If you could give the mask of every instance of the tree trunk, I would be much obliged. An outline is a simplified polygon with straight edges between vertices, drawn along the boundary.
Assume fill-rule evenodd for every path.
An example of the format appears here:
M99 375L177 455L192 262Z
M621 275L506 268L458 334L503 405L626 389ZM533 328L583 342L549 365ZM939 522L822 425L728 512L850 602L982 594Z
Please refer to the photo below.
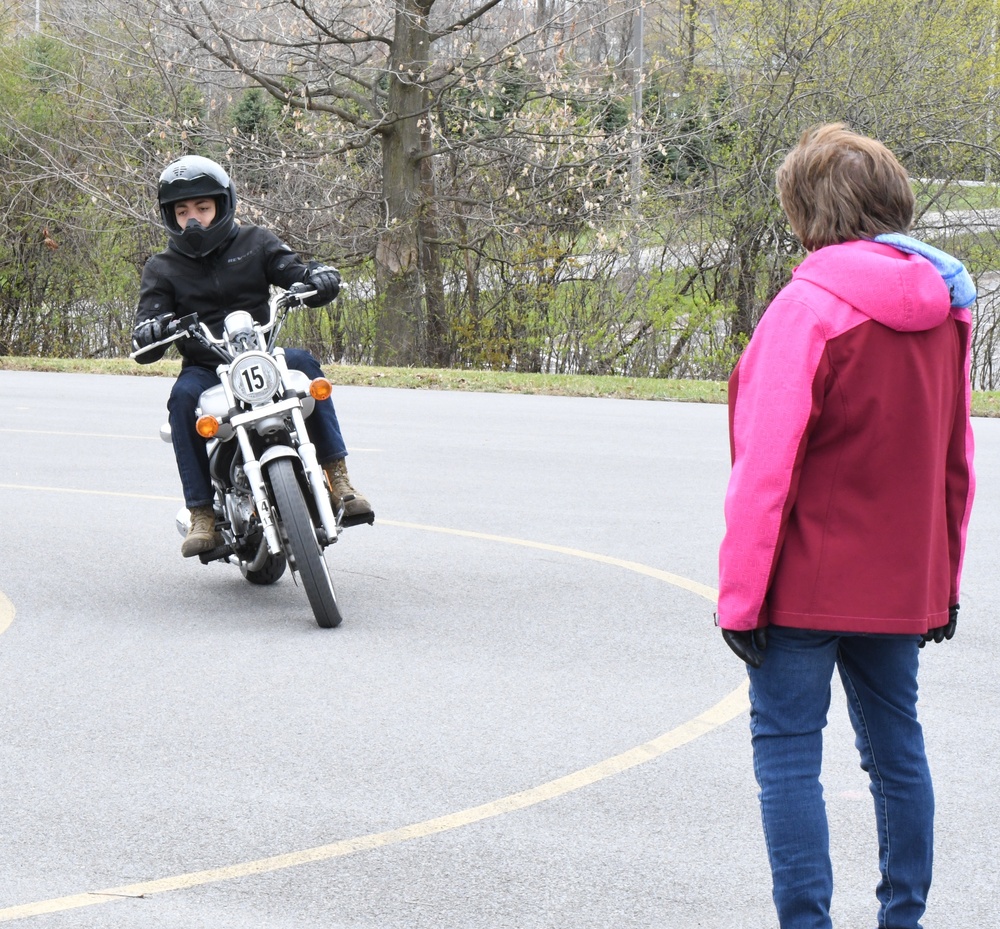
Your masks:
M383 228L378 242L375 259L377 280L382 299L382 309L376 332L375 357L376 364L413 365L440 362L441 269L435 218L435 190L430 155L430 132L420 128L428 119L429 96L423 82L429 56L428 16L434 0L397 0L391 71L389 75L388 113L396 119L383 133ZM429 301L434 325L428 325L424 294L425 282L436 299Z
M429 364L435 367L447 367L450 362L443 273L439 235L437 185L435 176L430 127L430 114L427 110L421 120L421 139L423 156L421 160L421 184L422 200L418 233L420 247L419 261L426 294L427 320L427 357Z

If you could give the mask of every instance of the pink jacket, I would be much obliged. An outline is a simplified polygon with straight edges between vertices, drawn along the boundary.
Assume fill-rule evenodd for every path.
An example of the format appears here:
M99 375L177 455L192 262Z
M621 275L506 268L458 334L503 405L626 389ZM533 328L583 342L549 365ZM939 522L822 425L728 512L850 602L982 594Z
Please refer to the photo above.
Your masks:
M974 491L969 372L970 311L950 307L948 288L929 261L874 242L856 241L825 247L809 255L768 308L730 379L729 398L732 471L725 502L726 532L720 551L719 626L744 631L768 624L853 633L923 633L948 621L948 606L957 603L967 524Z

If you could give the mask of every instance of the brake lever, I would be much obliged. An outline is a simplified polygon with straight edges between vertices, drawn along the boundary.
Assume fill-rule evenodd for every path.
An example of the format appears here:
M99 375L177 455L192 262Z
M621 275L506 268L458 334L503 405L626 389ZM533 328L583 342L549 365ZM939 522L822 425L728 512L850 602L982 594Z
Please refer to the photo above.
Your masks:
M168 331L171 335L183 331L190 331L193 327L197 327L198 323L198 318L197 314L189 314L189 315L179 318L170 321L168 325Z
M317 289L296 289L304 285L291 285L293 286L278 298L278 306L285 309L288 309L299 306L304 306L306 300L316 295Z

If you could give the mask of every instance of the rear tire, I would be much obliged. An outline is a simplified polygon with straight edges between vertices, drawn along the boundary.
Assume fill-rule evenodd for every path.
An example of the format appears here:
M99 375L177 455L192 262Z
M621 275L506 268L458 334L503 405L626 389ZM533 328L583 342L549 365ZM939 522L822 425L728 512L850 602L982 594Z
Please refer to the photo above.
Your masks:
M241 569L246 580L254 585L269 585L274 583L283 576L287 565L287 561L284 555L279 553L275 555L269 555L261 568L255 570Z
M309 510L306 504L293 462L287 458L278 458L267 467L277 513L278 528L284 542L289 563L302 582L318 625L322 628L333 628L339 625L342 619L336 600L334 586L316 536Z

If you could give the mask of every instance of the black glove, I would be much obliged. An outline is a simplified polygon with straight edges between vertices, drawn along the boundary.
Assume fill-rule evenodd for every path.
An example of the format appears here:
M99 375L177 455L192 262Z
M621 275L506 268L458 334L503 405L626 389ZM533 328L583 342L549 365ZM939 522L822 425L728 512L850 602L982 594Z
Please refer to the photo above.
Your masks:
M338 270L329 266L310 263L310 267L307 282L316 289L317 295L308 302L318 305L329 303L336 298L339 293L342 279Z
M167 313L145 321L136 327L133 334L133 345L136 351L161 340L168 333L167 326L174 318L173 314Z
M739 658L749 665L755 668L760 668L763 660L763 652L766 648L767 642L767 631L765 626L747 631L736 631L723 628L721 632L725 642Z
M931 629L924 633L919 645L922 649L926 643L931 641L939 643L945 640L949 640L954 636L956 629L958 612L960 607L958 603L949 608L949 622L945 625Z

